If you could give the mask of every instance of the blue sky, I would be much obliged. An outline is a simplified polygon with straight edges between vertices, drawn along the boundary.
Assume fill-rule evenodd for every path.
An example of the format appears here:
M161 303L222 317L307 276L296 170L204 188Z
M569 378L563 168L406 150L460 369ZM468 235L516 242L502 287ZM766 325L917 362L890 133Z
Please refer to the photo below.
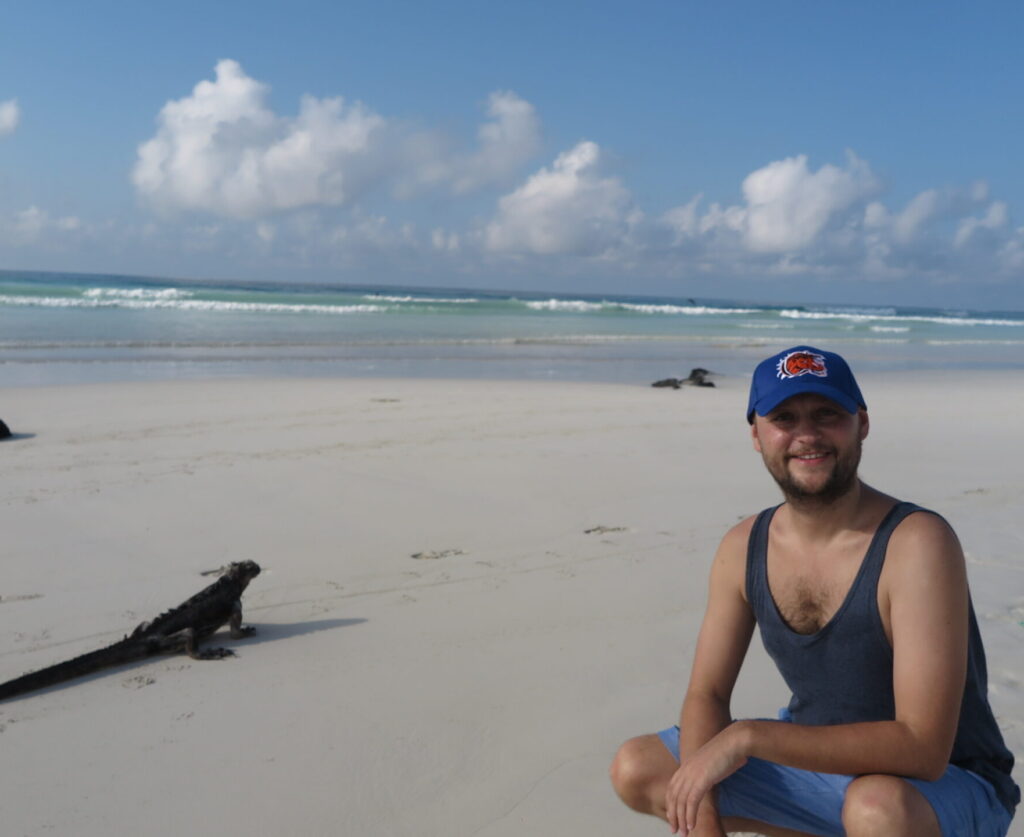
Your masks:
M519 288L792 301L898 303L1024 309L1024 167L1021 163L1024 6L1018 3L638 2L178 2L171 4L44 2L8 4L0 37L0 268L222 278Z

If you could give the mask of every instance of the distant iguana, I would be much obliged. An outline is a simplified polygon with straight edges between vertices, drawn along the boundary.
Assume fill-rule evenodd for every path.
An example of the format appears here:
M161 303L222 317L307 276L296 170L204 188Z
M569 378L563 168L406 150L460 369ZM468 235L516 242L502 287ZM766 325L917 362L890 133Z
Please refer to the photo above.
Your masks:
M232 639L251 635L256 629L242 626L241 596L250 581L260 573L260 567L253 561L231 563L219 579L175 608L167 611L151 621L142 623L122 639L106 647L0 684L0 701L91 673L100 669L162 653L185 652L195 659L219 659L234 654L227 648L198 649L198 643L227 623Z

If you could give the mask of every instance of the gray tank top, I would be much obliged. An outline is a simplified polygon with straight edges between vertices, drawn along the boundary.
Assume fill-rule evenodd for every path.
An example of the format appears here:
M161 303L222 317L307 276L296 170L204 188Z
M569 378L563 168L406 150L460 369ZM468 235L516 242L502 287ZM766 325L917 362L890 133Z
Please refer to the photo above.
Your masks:
M765 646L793 695L788 709L795 724L820 725L890 720L895 716L892 676L893 656L877 605L877 587L891 533L906 516L917 511L935 514L910 503L897 503L879 525L846 598L830 621L815 633L804 635L793 631L783 619L769 590L766 567L769 525L778 506L759 513L749 538L745 588ZM1020 799L1020 790L1010 777L1015 758L1005 746L987 698L987 670L983 646L972 603L969 610L969 640L967 677L951 762L983 777L992 784L1000 800L1012 815Z

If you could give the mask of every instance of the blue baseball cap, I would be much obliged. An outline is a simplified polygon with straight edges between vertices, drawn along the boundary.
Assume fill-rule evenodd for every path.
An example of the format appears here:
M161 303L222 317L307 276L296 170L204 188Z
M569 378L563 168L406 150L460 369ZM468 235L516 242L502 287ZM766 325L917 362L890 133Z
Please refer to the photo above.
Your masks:
M839 404L850 413L856 413L859 407L866 409L866 404L849 366L840 355L808 346L799 346L783 351L761 362L754 371L747 411L748 423L753 423L754 413L764 416L788 398L803 393L817 393Z

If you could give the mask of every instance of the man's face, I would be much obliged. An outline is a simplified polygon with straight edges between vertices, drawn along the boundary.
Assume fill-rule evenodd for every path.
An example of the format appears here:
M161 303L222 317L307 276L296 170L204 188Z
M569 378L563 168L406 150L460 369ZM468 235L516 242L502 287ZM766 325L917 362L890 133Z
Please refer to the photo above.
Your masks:
M853 415L836 403L821 395L806 393L789 398L765 416L755 415L752 433L755 450L761 453L766 466L789 501L829 504L847 493L855 482L861 454L861 445L868 432L868 417L864 409Z

